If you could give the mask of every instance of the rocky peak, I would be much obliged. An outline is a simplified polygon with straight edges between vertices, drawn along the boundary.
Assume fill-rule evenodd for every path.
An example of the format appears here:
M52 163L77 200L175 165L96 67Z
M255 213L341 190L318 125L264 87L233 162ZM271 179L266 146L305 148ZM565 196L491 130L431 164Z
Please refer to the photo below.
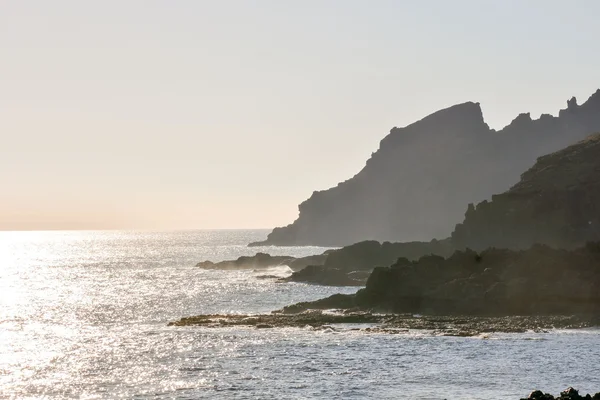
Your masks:
M396 127L391 130L389 135L384 138L380 144L380 149L384 149L388 146L393 146L402 142L407 136L418 135L425 135L434 136L453 134L476 134L489 131L489 126L485 123L480 103L470 102L464 102L435 112L416 122L401 128Z
M467 204L481 202L496 193L505 192L518 181L521 173L531 167L540 156L554 152L600 130L600 89L581 106L574 97L567 102L567 108L556 117L546 114L534 121L528 113L520 114L510 125L499 131L492 130L485 122L479 103L467 102L441 110L403 128L395 128L384 138L363 169L351 178L327 190L316 192L299 207L300 215L294 223L274 230L263 244L342 246L369 239L381 241L412 241L448 237L457 221L462 220Z

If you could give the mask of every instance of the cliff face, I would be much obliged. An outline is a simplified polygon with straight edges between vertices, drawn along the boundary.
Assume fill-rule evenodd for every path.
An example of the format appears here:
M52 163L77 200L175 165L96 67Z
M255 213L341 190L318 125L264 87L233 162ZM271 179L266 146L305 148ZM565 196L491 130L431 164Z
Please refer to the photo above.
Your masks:
M526 249L534 243L540 243L559 248L573 248L581 245L588 241L600 241L600 134L595 134L578 143L556 152L539 158L534 166L522 174L521 180L508 191L499 195L492 196L492 202L484 201L475 206L469 204L463 223L457 225L450 240L456 248L467 247L478 250L490 247L518 249Z
M462 219L465 203L478 202L507 189L518 179L520 173L531 166L537 157L555 151L579 140L591 133L600 130L600 89L585 104L578 106L575 99L569 100L567 109L561 110L558 117L543 115L539 120L532 120L528 114L521 114L509 125L500 131L491 130L483 119L479 103L465 103L442 110L404 128L394 128L381 142L380 147L357 175L331 189L317 192L299 206L299 218L287 227L275 228L263 244L276 245L306 245L343 246L363 240L394 241L426 240L447 237L456 222Z

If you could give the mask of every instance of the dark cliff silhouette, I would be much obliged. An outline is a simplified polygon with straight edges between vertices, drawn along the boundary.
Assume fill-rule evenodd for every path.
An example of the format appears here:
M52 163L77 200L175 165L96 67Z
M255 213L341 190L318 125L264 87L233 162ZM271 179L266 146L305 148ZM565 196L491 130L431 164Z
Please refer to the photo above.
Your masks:
M466 204L479 202L505 190L518 180L521 172L532 166L537 157L559 150L600 129L600 89L580 106L574 98L567 102L567 108L560 111L558 117L545 114L535 121L527 114L521 114L501 131L494 131L485 123L479 104L470 102L444 109L404 128L395 128L381 141L380 146L357 175L331 189L316 192L299 206L299 218L287 227L275 228L261 245L306 245L343 246L363 240L398 241L430 240L449 236L456 222L462 220Z
M600 133L592 135L577 143L559 151L540 157L532 168L523 173L520 181L504 193L492 196L492 201L483 201L476 206L468 205L464 221L458 224L450 238L425 242L396 243L368 241L361 242L335 250L330 250L322 266L308 268L295 273L285 280L339 285L362 284L365 280L350 276L359 272L369 272L377 266L389 266L399 259L417 261L422 257L434 254L438 257L448 257L458 250L479 251L491 248L500 248L515 251L529 249L533 246L542 245L557 249L570 250L581 247L590 242L600 242Z
M382 248L365 242L354 245L354 253L369 255L360 265L373 265L377 261L383 261L383 265L374 268L366 283L366 287L353 295L340 295L291 307L296 312L316 307L378 309L396 312L440 314L525 315L564 314L586 314L600 316L600 166L600 134L594 134L571 146L539 158L533 167L522 174L521 180L505 193L493 196L492 201L469 206L463 223L457 225L450 239L421 245L420 250L432 252L413 260L401 255L389 267L384 264L404 248L389 243L386 247L392 251L382 259ZM331 253L326 260L346 262L348 247ZM452 248L456 249L451 256L438 255L440 251L447 252Z

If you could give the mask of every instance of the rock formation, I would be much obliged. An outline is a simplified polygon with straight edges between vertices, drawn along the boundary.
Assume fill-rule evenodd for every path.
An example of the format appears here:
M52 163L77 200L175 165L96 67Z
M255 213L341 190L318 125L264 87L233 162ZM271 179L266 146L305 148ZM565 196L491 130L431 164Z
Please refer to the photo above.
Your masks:
M300 282L331 286L364 286L367 277L362 276L357 278L351 277L356 272L351 272L349 273L342 269L336 268L329 268L322 265L310 265L299 271L295 272L290 276L286 278L281 278L279 282Z
M286 265L295 272L289 277L281 279L282 282L302 282L335 286L364 286L370 272L377 266L389 266L401 257L413 260L429 254L450 255L454 250L449 239L441 241L435 240L428 242L394 243L385 242L365 241L338 249L329 249L322 254L298 258L287 256L274 256L264 253L258 253L253 256L242 256L235 260L229 260L217 262L205 261L197 263L196 267L207 269L262 269L282 265Z
M594 395L588 394L584 396L579 394L578 390L570 387L565 390L561 392L559 396L555 397L552 395L538 390L532 391L527 398L520 400L600 400L600 392Z
M335 286L364 286L369 274L376 266L388 266L394 263L400 257L413 260L429 254L450 255L454 251L449 240L440 241L434 240L429 242L392 243L388 242L380 243L376 241L364 241L335 250L330 251L323 264L318 266L311 266L294 273L289 277L281 280L287 282L293 281Z
M434 316L403 314L386 314L358 311L346 311L341 313L316 310L297 313L278 311L267 314L208 314L186 317L170 322L168 326L201 326L207 328L215 328L239 326L252 327L259 329L290 327L341 332L356 332L382 334L402 334L414 330L425 330L436 336L467 336L486 335L492 332L521 333L528 331L542 332L551 329L578 329L597 326L599 319L589 316L521 316L499 317L455 316Z
M522 174L521 180L505 193L493 196L490 202L484 201L475 206L469 204L463 223L457 225L452 235L452 243L455 248L469 248L479 250L492 246L513 249L525 249L536 243L546 244L558 248L572 248L580 246L589 241L600 241L600 134L595 134L577 143L557 152L540 157L534 166Z
M479 202L505 190L518 180L520 173L533 165L537 157L565 147L600 129L600 89L585 103L579 106L574 98L568 102L568 107L560 112L558 117L545 114L535 121L527 114L521 114L510 124L500 131L491 130L484 121L479 103L468 102L439 111L417 122L403 128L395 128L381 141L380 146L356 176L330 189L316 192L299 206L299 217L295 222L285 227L275 229L261 245L306 245L341 246L369 239L380 241L409 241L448 237L455 223L461 220L466 204Z
M337 295L331 298L289 307L283 310L296 312L317 308L372 309L397 313L414 313L444 315L564 315L579 314L600 315L600 243L590 243L583 247L573 250L559 250L538 244L527 250L488 249L480 253L469 250L456 252L448 258L433 255L421 257L417 262L402 258L390 267L378 267L374 269L368 280L365 288L352 295Z
M299 258L295 258L290 256L274 256L264 253L258 253L253 256L242 256L235 260L229 260L217 262L203 261L196 264L196 267L213 270L216 269L222 270L235 269L262 269L282 265L286 265L295 271L300 270L309 265L317 264L320 265L324 263L329 251L323 254Z

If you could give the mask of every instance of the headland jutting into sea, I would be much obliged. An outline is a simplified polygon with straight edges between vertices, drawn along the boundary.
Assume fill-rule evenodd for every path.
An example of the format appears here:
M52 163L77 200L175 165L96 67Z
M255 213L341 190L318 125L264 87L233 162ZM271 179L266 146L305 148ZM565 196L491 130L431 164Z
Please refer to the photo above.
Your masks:
M457 202L462 202L464 215L446 237L423 241L362 240L315 256L298 258L258 253L254 256L216 263L201 261L196 267L211 269L258 269L287 264L294 272L288 278L264 277L281 281L340 286L365 286L352 295L340 294L314 301L290 305L265 315L202 315L183 318L170 324L179 326L194 325L213 327L246 325L258 328L299 327L340 330L350 329L368 333L399 333L420 328L441 335L471 336L497 332L516 332L600 326L600 133L600 100L600 90L580 107L573 98L557 117L545 116L535 121L523 113L502 131L491 131L483 121L478 103L467 103L441 111L405 128L394 128L360 174L328 191L314 193L310 200L300 206L300 218L292 225L274 230L265 241L249 245L343 245L361 235L363 239L402 238L414 231L416 240L424 234L438 235L456 213ZM496 195L494 189L509 186L506 180L514 178L516 168L521 168L521 179ZM558 399L587 398L566 391ZM553 396L534 392L529 398L549 400ZM413 173L398 169L405 162L411 162ZM422 158L419 162L406 156L408 151ZM368 324L351 327L339 324Z

